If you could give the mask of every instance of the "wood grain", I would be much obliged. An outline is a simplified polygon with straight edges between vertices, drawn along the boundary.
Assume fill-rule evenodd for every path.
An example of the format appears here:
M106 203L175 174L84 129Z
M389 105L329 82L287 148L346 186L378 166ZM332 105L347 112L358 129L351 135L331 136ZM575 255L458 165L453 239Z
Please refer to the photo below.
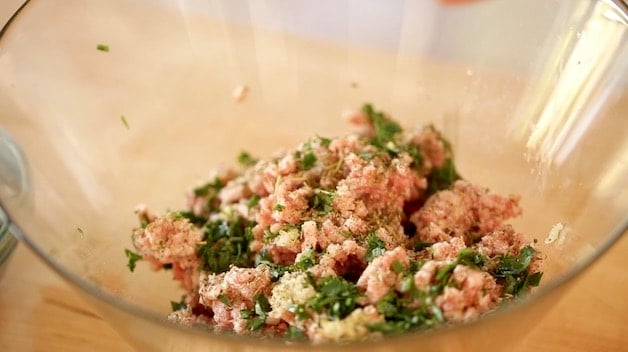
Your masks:
M40 351L57 352L89 351L128 352L132 350L119 335L88 306L82 302L72 288L47 267L26 248L20 244L9 264L5 277L0 282L0 351ZM628 347L628 279L624 269L628 266L628 237L624 236L617 244L588 270L583 274L576 284L557 305L536 327L521 345L520 351L559 351L591 352L600 351L626 351Z

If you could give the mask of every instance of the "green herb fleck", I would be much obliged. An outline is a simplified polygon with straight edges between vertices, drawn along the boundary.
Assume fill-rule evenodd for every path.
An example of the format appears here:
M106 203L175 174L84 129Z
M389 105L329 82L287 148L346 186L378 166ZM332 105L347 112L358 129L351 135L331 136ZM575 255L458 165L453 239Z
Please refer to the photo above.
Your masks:
M529 272L529 266L538 252L530 246L527 246L522 248L517 256L505 255L498 259L497 267L492 275L504 283L504 293L510 295L517 296L526 291L528 287L538 286L542 276L542 272L532 273Z
M327 191L322 189L314 189L314 195L310 198L309 203L310 208L316 211L320 215L325 215L329 213L333 208L332 204L335 196L335 193L331 191Z
M430 242L420 241L414 246L414 250L416 251L420 251L426 248L432 247L431 246L435 243Z
M317 294L307 302L307 306L318 313L326 311L328 316L333 320L342 319L354 310L357 304L357 300L361 295L359 290L356 285L340 277L324 277L315 287Z
M359 152L358 156L364 160L369 161L375 158L376 153L369 151L362 151L360 152Z
M206 210L210 211L210 212L218 210L218 206L217 201L218 201L217 196L219 192L224 186L221 180L217 176L214 179L197 188L193 189L194 195L198 197L202 197L206 198Z
M411 292L414 288L414 277L411 275L409 275L404 277L401 281L400 288L400 292L402 293L406 293Z
M170 301L171 305L171 308L173 312L181 310L187 308L187 304L185 302L183 298L182 300L178 302L174 301Z
M206 223L208 219L204 216L200 216L191 211L180 211L172 214L172 216L176 218L178 217L187 219L193 224L199 226L201 226Z
M81 238L84 238L84 232L82 228L78 227L77 226L77 230Z
M247 328L251 331L256 331L260 329L264 324L266 320L267 314L271 309L270 305L266 296L262 294L259 294L254 297L255 304L253 309L243 310L241 312L241 318L247 320Z
M128 122L125 116L123 115L121 115L120 118L121 121L127 130L130 129L129 123Z
M371 262L375 258L383 254L386 250L385 246L385 242L381 239L373 232L370 232L367 237L367 249L365 258L367 262Z
M254 165L256 164L258 160L257 159L252 157L249 153L245 151L241 151L237 158L238 163L245 167L249 167Z
M440 294L448 283L451 277L451 274L457 265L461 264L477 268L482 268L488 260L487 258L479 253L467 248L465 248L458 253L456 260L442 267L436 272L435 277L436 284L430 286L430 292L434 294Z
M230 299L227 295L223 294L221 294L217 296L218 300L220 301L227 306L230 307L232 306L232 303Z
M278 211L280 212L284 210L285 208L285 206L281 204L278 203L273 206L273 211Z
M201 186L194 189L193 192L195 196L203 197L208 195L213 191L217 192L224 187L224 185L221 180L217 177L216 176L213 180L208 182Z
M264 242L268 243L269 242L276 238L279 234L279 232L272 232L268 229L267 229L263 231L263 238Z
M520 251L518 256L510 256L506 255L502 257L498 264L496 274L497 276L516 275L523 273L528 267L536 254L536 250L529 246L524 246Z
M301 341L306 339L306 337L303 331L298 328L294 326L289 326L284 335L284 338L288 341Z
M396 134L402 132L401 126L396 122L389 118L382 112L375 111L371 104L365 104L362 109L362 112L366 114L373 125L375 132L375 136L371 143L380 149L385 150L386 146L389 142L394 142L394 138Z
M105 44L99 44L96 46L97 50L105 52L108 52L109 50L109 46Z
M248 221L241 217L238 217L229 221L223 220L209 221L203 226L204 238L202 243L198 249L198 254L201 264L201 269L215 273L219 273L227 271L231 265L242 267L249 267L253 264L252 255L249 249L249 244L252 239L251 229L256 223Z
M134 272L134 270L136 266L137 261L142 260L142 256L128 249L125 249L125 254L128 259L127 267L129 268L131 272Z
M294 264L295 268L299 270L304 271L315 265L315 251L310 248L309 248L300 256L299 261Z
M400 150L400 151L408 153L412 159L413 160L412 165L416 168L418 168L422 166L423 162L424 161L423 156L417 147L413 145L404 145Z
M438 307L429 300L423 299L421 304L418 308L412 304L417 297L421 298L420 292L413 287L410 291L416 294L405 297L400 297L393 290L376 303L376 308L381 315L385 317L385 322L372 324L367 327L372 331L377 331L386 334L397 334L414 329L424 328L428 328L444 321L442 313Z
M441 190L450 188L453 183L457 180L461 179L460 175L457 172L452 158L448 158L442 167L437 169L433 170L428 177L428 183L427 194L431 195Z
M264 249L258 253L255 258L255 266L259 266L260 264L264 264L269 267L271 279L274 282L278 280L287 272L291 272L294 268L291 266L286 266L274 263L267 250Z
M291 306L288 310L294 313L297 320L303 320L307 319L311 317L305 305L303 304L298 304L300 305Z
M247 208L250 209L258 205L261 198L259 195L255 194L252 196L251 196L247 202Z
M467 248L463 248L458 254L457 259L458 263L468 266L476 268L481 268L487 263L488 259L487 257L477 252Z
M269 302L264 294L260 294L255 297L254 302L255 300L255 313L259 315L262 315L270 311L271 309Z
M312 151L308 151L308 152L304 154L302 159L301 162L301 166L303 170L308 170L312 168L315 164L317 160L316 156Z
M391 266L392 270L396 273L399 274L403 273L405 271L405 267L404 266L400 261L396 260L391 264Z
M324 137L318 136L319 141L322 146L327 147L329 146L332 140L330 138L326 138Z

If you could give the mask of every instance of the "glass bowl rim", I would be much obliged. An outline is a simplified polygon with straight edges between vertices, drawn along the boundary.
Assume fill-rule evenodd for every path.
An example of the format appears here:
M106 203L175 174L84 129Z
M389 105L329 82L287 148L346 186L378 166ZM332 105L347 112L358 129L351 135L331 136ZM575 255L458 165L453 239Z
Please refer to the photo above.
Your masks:
M425 331L414 331L386 337L378 340L356 341L341 344L332 342L315 345L307 342L287 345L280 339L263 339L246 335L236 335L232 333L215 333L199 327L189 327L167 321L164 316L153 310L141 307L103 289L94 283L83 278L52 258L13 221L10 209L4 207L0 198L0 207L6 214L5 235L13 235L63 279L89 296L98 300L110 307L164 328L171 329L186 334L194 334L200 338L221 340L222 342L246 345L253 344L262 344L266 347L289 347L293 349L310 349L314 346L322 348L337 348L358 347L366 344L375 347L394 341L401 342L441 335L479 325L525 308L542 300L561 287L565 286L587 269L610 249L628 230L628 215L624 216L620 223L606 235L595 250L576 262L574 266L548 283L535 289L534 293L520 299L511 300L494 311L479 318L471 321L432 329ZM32 0L23 0L22 4L10 17L0 30L0 43L13 22ZM628 6L620 0L610 0L625 12L628 12ZM98 308L93 308L99 313Z

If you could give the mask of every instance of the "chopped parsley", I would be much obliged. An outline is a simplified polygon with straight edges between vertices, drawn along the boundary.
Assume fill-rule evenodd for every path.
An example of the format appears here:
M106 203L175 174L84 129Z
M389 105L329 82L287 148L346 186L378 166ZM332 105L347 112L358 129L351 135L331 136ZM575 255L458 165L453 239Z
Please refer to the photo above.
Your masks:
M130 129L129 123L128 122L125 116L123 115L121 115L120 118L121 121L127 130Z
M320 142L321 146L328 147L330 144L332 140L332 139L319 136L317 136Z
M227 306L230 307L232 306L232 303L230 299L227 295L223 294L221 294L217 297L219 301L220 301Z
M250 209L258 205L261 198L259 195L255 194L254 195L250 197L246 204L247 204L247 208Z
M314 191L314 195L310 198L309 203L310 208L316 211L320 215L325 215L329 213L333 208L332 204L335 196L335 192L325 190L316 188Z
M385 318L385 322L371 324L367 327L372 331L377 331L386 334L397 334L420 328L428 328L440 323L444 322L444 318L439 307L428 299L424 299L421 305L417 308L411 306L415 299L421 298L420 292L415 289L412 295L401 297L396 294L393 290L376 303L376 309Z
M426 248L432 247L431 246L435 243L431 242L420 241L415 245L414 246L414 250L416 251L420 251Z
M479 253L468 248L464 248L458 254L456 260L440 268L436 273L434 277L436 283L430 286L430 292L434 294L439 294L443 292L444 287L448 285L453 271L457 265L461 264L475 268L483 269L484 265L488 262L487 258Z
M391 266L396 273L402 275L398 292L392 287L390 292L377 302L375 306L379 313L385 318L385 322L371 324L367 327L372 331L376 331L386 334L396 334L412 330L428 328L444 322L445 320L441 310L435 303L435 298L439 294L438 290L431 289L425 292L416 288L414 281L414 274L420 267L422 263L414 261L410 261L410 266L406 269L399 261L395 261ZM441 272L440 276L447 276L453 269L454 265Z
M198 254L201 264L201 269L215 273L221 273L227 271L231 265L242 267L251 267L253 263L252 255L249 249L249 244L253 237L251 231L255 223L248 221L241 217L237 217L231 221L221 220L209 221L203 226L204 236L202 243L198 249Z
M303 304L298 304L300 305L295 305L291 306L288 310L294 313L297 320L302 320L309 319L311 316L307 310L306 306Z
M194 189L193 190L194 195L196 196L203 197L208 195L213 191L218 191L224 187L224 185L221 180L217 177L216 176L213 180L208 182L201 186Z
M288 341L301 341L306 339L304 332L300 329L294 326L289 326L285 333L284 334L284 338Z
M142 260L142 256L128 249L124 250L126 256L128 260L127 266L131 272L134 272L134 270L136 266L136 262L140 260Z
M487 257L475 251L468 248L463 248L458 254L457 258L457 262L464 265L475 268L481 268L487 263L488 259Z
M396 122L388 117L382 112L375 111L371 104L367 104L362 107L362 112L366 114L373 125L375 136L371 141L371 144L381 151L388 153L390 156L395 157L404 152L410 155L413 161L412 164L415 168L421 167L423 163L423 156L418 148L412 144L402 143L395 136L403 131L400 125ZM365 160L371 160L376 154L364 151L358 155Z
M109 51L109 46L105 44L97 44L96 49L100 51L107 52Z
M202 197L206 198L206 206L207 210L211 212L218 210L217 201L217 196L219 192L224 186L221 180L217 176L214 179L197 188L193 189L194 195L198 197Z
M251 331L256 331L261 329L264 324L266 320L267 314L271 309L270 305L266 296L262 294L259 294L254 297L254 308L252 309L241 310L240 312L241 318L247 320L247 328Z
M267 250L264 249L258 253L255 257L255 265L256 267L261 264L265 264L269 268L271 279L274 282L280 279L285 273L293 271L295 269L291 266L281 265L273 262L271 257Z
M395 135L403 131L399 124L388 117L382 112L375 111L371 104L365 104L362 108L362 112L365 113L373 125L375 133L375 136L372 141L373 145L380 149L385 150L386 146L389 142L394 142Z
M279 234L279 232L272 232L268 229L267 229L263 231L263 239L266 244L276 238Z
M400 274L404 272L406 268L405 267L400 261L396 260L391 264L392 271L393 270L396 274Z
M517 296L526 291L526 288L538 286L542 276L542 272L532 273L529 272L529 266L537 252L531 246L525 246L517 256L504 255L490 259L471 249L467 248L460 251L455 261L447 265L442 267L436 272L435 277L436 283L430 287L430 292L436 294L440 294L446 285L448 285L453 271L458 264L461 264L481 270L489 272L499 283L504 285L504 293L513 296Z
M536 254L536 250L529 246L526 246L521 249L518 256L512 256L506 255L502 256L498 263L496 272L496 276L501 277L509 275L517 275L522 273L526 270Z
M315 164L317 160L316 156L312 151L308 151L308 152L304 154L301 160L301 168L304 170L308 170L312 168Z
M358 155L358 156L364 160L369 161L373 159L376 155L376 153L371 151L360 151Z
M437 169L432 170L428 177L428 183L427 194L431 195L441 190L449 189L453 183L457 180L461 179L461 177L456 170L454 163L452 158L448 158L442 167Z
M188 308L187 307L187 305L185 302L183 298L178 302L174 301L170 301L172 311L174 312L177 311Z
M282 265L273 262L271 257L267 250L264 249L255 256L255 267L261 264L265 264L269 268L272 281L277 281L286 273L297 271L305 271L316 264L316 253L310 249L307 254L301 256L300 260L291 265Z
M257 159L252 157L249 153L245 151L241 151L237 158L238 163L244 167L248 167L252 166L256 164L258 160Z
M191 223L195 225L200 226L204 225L207 221L207 218L203 216L200 216L191 211L180 211L172 214L174 218L179 218L177 217L189 219L190 223Z
M329 317L333 320L342 319L351 313L357 307L357 299L362 295L356 285L340 277L325 277L320 282L316 283L315 288L318 293L307 302L307 306L318 313L326 312Z
M313 267L316 263L315 251L314 250L310 248L303 252L305 254L302 254L298 261L294 263L294 268L301 271L305 271L311 267Z
M373 232L370 232L367 237L367 249L365 258L367 262L371 262L375 258L383 254L386 250L385 246L385 242L381 239Z
M409 154L412 159L412 164L410 164L416 168L417 168L421 167L424 161L423 156L420 151L416 146L408 144L409 145L404 145L399 148L399 152L405 152Z
M273 211L279 211L279 212L283 211L284 208L285 210L285 206L281 204L278 203L273 206Z
M539 285L542 276L542 272L530 273L528 269L537 252L530 245L522 248L517 256L504 255L499 258L496 269L492 274L497 280L504 282L504 293L515 296L517 296L524 292L529 287L534 287Z

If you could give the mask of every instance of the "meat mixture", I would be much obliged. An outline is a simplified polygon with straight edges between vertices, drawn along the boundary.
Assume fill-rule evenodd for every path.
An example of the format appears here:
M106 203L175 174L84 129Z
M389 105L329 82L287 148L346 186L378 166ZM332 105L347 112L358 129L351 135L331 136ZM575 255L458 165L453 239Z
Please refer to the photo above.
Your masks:
M141 225L132 232L134 250L126 250L130 269L134 269L137 260L148 261L155 270L170 270L185 292L181 302L173 302L169 320L183 324L202 324L215 331L310 341L316 343L376 338L386 335L470 321L494 309L501 303L521 295L540 283L540 253L506 221L521 214L518 195L503 196L463 179L455 169L451 146L433 126L406 132L391 118L367 105L349 118L359 132L338 138L314 137L273 157L258 159L243 151L238 158L239 168L215 170L208 183L187 192L185 210L155 216L143 205L136 209Z

